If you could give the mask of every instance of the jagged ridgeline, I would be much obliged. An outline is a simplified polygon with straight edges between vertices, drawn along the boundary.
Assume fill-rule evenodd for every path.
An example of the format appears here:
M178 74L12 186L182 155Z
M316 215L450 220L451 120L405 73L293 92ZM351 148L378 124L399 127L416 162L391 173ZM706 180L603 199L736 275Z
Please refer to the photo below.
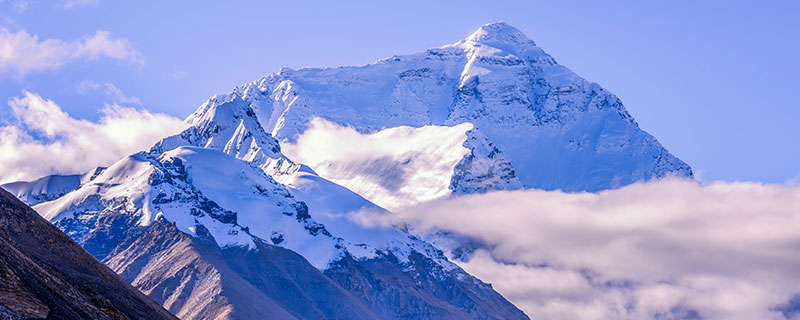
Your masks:
M451 262L441 250L409 232L388 210L450 195L527 188L597 191L670 175L692 177L692 170L641 129L614 95L583 79L559 64L516 29L501 22L483 26L465 40L416 54L397 56L359 67L285 69L223 95L216 95L185 120L190 127L178 135L166 137L150 149L84 175L46 178L8 186L15 195L36 204L35 209L126 280L182 319L308 318L313 319L525 319L529 317L486 284ZM317 149L303 137L312 130L342 147ZM370 150L353 156L337 134L363 140L357 147ZM395 223L368 225L356 221L364 211ZM404 152L383 152L376 146L389 145Z

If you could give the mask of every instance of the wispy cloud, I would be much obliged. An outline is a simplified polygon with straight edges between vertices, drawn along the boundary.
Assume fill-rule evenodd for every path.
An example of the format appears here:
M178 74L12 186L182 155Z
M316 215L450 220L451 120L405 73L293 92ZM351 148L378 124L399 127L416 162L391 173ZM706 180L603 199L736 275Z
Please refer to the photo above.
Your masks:
M25 12L30 7L31 1L29 0L0 0L0 8L10 11L6 13L13 14L21 14Z
M99 3L99 0L69 0L67 1L63 1L65 9L66 8L71 8L90 5L95 5Z
M185 78L188 74L187 72L182 70L180 70L167 74L167 78L174 80L180 80Z
M145 59L141 53L133 48L132 44L126 39L113 37L108 31L98 30L93 35L87 36L78 41L68 42L57 39L50 39L40 40L37 35L32 35L23 29L13 33L6 28L0 27L0 73L11 73L19 77L32 73L58 69L68 62L79 60L94 60L105 57L129 62L140 67L144 65Z
M103 108L103 117L97 122L72 118L54 102L43 98L37 94L25 91L22 96L9 101L14 117L13 123L0 127L0 182L34 179L47 174L58 173L77 173L87 171L96 166L109 165L123 156L147 149L160 139L184 130L187 125L178 118L167 115L113 105Z
M113 104L126 105L141 105L141 101L138 97L128 96L121 90L112 83L98 83L91 80L83 80L78 87L78 92L82 94L97 90L102 90L108 100L110 100Z
M597 194L571 194L559 192L533 191L498 192L435 201L396 213L411 223L417 231L444 230L475 239L482 244L469 261L460 263L467 271L490 283L507 298L537 319L617 319L688 318L697 314L704 319L783 319L783 314L774 307L787 303L800 287L800 186L768 185L753 183L714 183L704 187L693 181L666 180L634 185Z

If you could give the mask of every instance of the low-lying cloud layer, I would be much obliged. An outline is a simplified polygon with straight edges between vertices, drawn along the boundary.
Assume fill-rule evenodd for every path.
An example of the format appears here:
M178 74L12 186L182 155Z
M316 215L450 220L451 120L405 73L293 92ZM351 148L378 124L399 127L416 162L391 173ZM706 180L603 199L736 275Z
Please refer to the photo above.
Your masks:
M639 184L597 194L532 191L497 192L435 201L396 213L416 226L416 230L446 230L476 239L485 244L468 262L460 263L467 271L492 284L502 294L536 319L745 319L783 319L789 299L800 290L800 186L765 185L754 183L715 183L704 187L693 181L665 180Z
M108 31L98 30L92 35L85 37L78 41L69 42L57 39L51 39L39 40L38 35L32 35L23 30L12 32L0 26L0 73L9 72L21 78L30 73L58 69L66 63L77 60L93 60L103 57L129 62L141 67L145 60L142 54L134 48L127 39L113 37Z
M36 94L25 91L22 97L8 101L16 120L0 127L0 183L22 180L28 180L55 173L83 173L97 166L108 165L128 154L148 149L161 138L177 133L186 128L186 124L179 119L166 115L114 105L104 107L103 112L104 116L96 122L72 118L51 100L47 100Z

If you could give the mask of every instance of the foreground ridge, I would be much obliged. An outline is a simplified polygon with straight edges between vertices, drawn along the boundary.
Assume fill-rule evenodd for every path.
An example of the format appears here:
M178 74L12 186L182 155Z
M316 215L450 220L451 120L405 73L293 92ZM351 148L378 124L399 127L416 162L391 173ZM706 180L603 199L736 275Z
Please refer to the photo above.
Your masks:
M7 319L39 318L56 319L175 319L172 315L134 288L81 248L65 235L12 195L0 188L0 275L0 318Z

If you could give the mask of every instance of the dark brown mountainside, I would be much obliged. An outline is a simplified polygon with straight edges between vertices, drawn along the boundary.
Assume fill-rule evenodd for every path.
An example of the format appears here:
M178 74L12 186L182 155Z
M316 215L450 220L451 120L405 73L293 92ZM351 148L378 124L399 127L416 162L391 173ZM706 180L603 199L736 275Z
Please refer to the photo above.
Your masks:
M127 283L26 205L4 190L0 188L0 319L21 319L34 318L57 319L176 319L171 314Z

